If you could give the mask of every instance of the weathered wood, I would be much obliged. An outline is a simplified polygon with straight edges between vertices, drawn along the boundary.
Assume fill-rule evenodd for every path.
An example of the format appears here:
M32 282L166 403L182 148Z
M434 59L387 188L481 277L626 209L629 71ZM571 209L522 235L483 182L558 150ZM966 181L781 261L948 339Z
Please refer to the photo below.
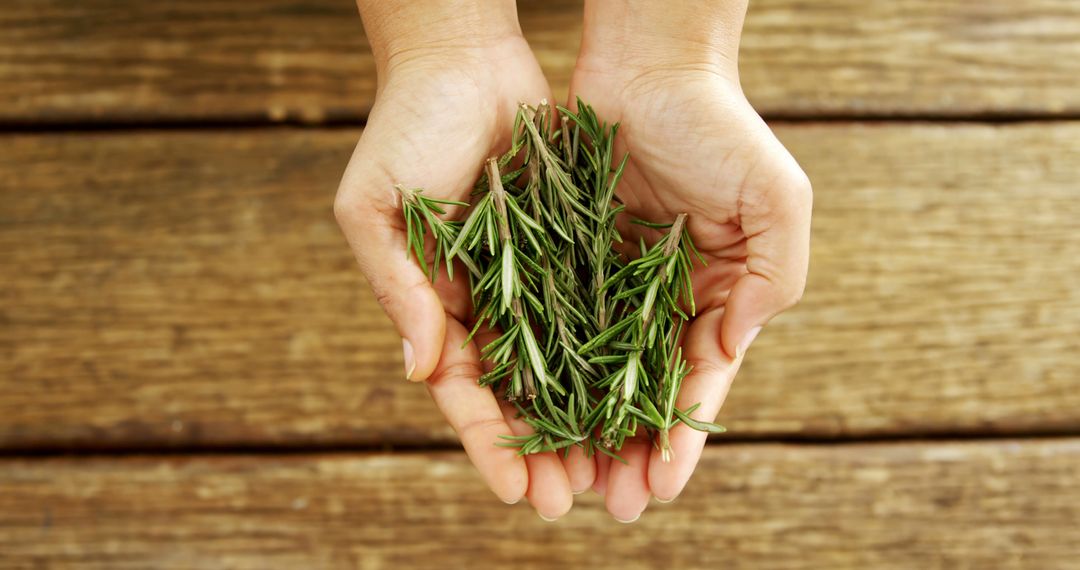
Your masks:
M178 2L14 0L0 14L0 124L192 121L295 121L356 120L370 107L375 87L374 68L352 0L265 0L260 2L193 0ZM1080 27L1080 4L1070 0L972 2L965 0L906 0L902 2L759 0L751 3L741 54L743 85L758 109L773 116L958 115L1076 115L1080 110L1080 45L1074 32ZM581 21L579 1L520 2L522 24L559 97L565 93L579 42Z
M557 524L542 522L527 505L505 506L490 495L461 453L386 455L244 456L149 458L79 458L0 461L0 566L97 569L171 568L412 568L727 568L840 569L980 568L1049 570L1075 568L1080 555L1076 532L1080 519L1080 439L952 444L924 443L821 446L749 445L711 447L682 498L669 505L653 505L635 525L618 524L605 513L600 499L591 493L577 497L574 509Z
M810 279L804 303L769 327L732 391L722 418L737 430L815 434L1055 431L1075 432L1080 426L1080 394L1080 201L1080 124L1032 124L1005 127L913 125L806 126L780 129L779 135L804 165L815 185L815 198Z
M331 216L332 194L358 132L285 130L14 135L0 138L0 446L8 448L399 444L455 441L422 387L403 382L399 340L368 291ZM720 417L736 437L811 437L951 433L1048 433L1080 430L1080 191L1080 123L995 126L871 125L788 125L777 131L806 167L816 186L813 256L808 290L802 305L776 320L756 343Z

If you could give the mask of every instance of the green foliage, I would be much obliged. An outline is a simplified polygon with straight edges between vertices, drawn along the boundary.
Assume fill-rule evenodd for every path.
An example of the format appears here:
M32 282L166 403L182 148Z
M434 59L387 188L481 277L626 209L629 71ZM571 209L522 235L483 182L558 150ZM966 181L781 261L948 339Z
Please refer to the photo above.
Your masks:
M428 197L420 190L400 189L409 250L432 281L443 266L453 280L455 259L468 271L475 321L469 339L485 326L501 334L480 349L492 368L478 380L502 392L536 433L506 440L523 454L581 447L589 454L596 450L613 456L626 440L644 430L669 458L668 431L680 421L701 431L722 432L723 427L688 417L695 407L678 411L674 403L690 368L679 347L684 326L695 312L691 280L694 257L704 263L686 232L687 214L679 214L672 223L634 222L666 232L651 248L641 244L641 256L630 261L612 247L623 240L614 222L624 209L615 192L629 156L614 161L614 142L618 127L601 122L590 107L579 100L577 113L564 108L522 106L516 118L512 148L502 157L488 159L472 205ZM444 220L447 205L470 207L463 221Z

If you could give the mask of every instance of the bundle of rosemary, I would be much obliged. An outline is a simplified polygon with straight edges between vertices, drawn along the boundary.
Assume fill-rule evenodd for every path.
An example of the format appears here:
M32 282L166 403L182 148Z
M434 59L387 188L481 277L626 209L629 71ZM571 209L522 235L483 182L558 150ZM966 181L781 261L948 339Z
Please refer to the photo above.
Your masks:
M468 271L475 321L469 340L484 326L501 333L480 351L492 367L478 381L503 393L534 431L532 435L511 437L500 445L516 446L524 454L582 446L588 455L596 451L615 456L626 439L645 429L667 460L670 456L669 430L680 422L702 431L723 432L722 426L690 418L693 408L679 411L674 402L690 369L678 347L685 324L695 311L690 278L694 255L703 263L686 230L687 214L679 214L672 223L633 222L668 232L653 245L639 242L640 256L630 261L612 247L623 239L614 223L623 208L615 192L629 156L615 164L613 147L618 125L603 124L589 106L579 100L577 113L559 106L554 113L545 102L534 108L523 104L516 117L512 148L501 157L488 159L471 204L426 197L422 190L400 188L410 252L433 281L442 266L453 280L455 259ZM446 204L470 208L463 221L444 219ZM428 237L434 237L429 261Z

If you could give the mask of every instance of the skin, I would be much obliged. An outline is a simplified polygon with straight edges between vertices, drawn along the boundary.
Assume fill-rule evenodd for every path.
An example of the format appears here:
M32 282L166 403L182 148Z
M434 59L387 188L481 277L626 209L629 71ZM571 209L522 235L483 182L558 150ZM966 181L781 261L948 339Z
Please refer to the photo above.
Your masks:
M737 80L738 39L746 4L727 2L708 18L683 3L617 3L600 1L586 3L583 44L571 85L571 101L580 96L608 121L621 123L615 152L631 154L619 191L630 217L669 221L682 212L689 213L689 233L709 264L692 273L698 311L684 338L685 355L694 368L686 380L677 404L682 409L701 402L693 416L711 422L716 416L750 342L769 319L798 302L804 287L808 261L811 194L809 179L747 101ZM697 464L707 437L681 424L671 431L672 461L662 462L659 451L645 442L628 454L628 465L611 462L607 479L598 489L605 494L607 509L619 520L635 520L647 506L650 495L669 502L682 491ZM641 226L623 223L620 229L632 244L641 235L653 242L657 234Z
M482 335L462 349L471 308L464 278L451 283L443 275L433 287L406 252L405 229L394 184L423 189L430 196L466 201L485 158L507 149L518 102L550 98L550 89L520 31L513 2L369 2L359 3L377 64L379 90L367 124L344 175L335 203L335 214L373 291L403 338L407 377L425 383L435 402L459 436L468 455L494 493L508 504L526 498L543 518L556 519L570 510L573 491L586 489L593 484L594 463L580 456L565 463L552 453L520 458L512 450L494 446L500 435L521 434L527 429L490 391L475 384L482 368L477 347L489 340Z
M463 278L451 283L443 275L433 287L406 253L405 230L394 185L424 189L428 195L466 201L484 159L507 149L517 103L551 99L549 87L521 33L513 1L396 2L360 0L359 5L378 68L379 90L369 120L344 176L335 203L336 216L374 292L402 336L407 377L423 382L461 440L466 452L494 493L507 503L526 498L543 519L554 520L570 511L573 494L591 488L605 497L607 509L618 521L636 521L652 498L674 500L689 480L705 443L705 435L680 425L671 432L674 459L665 463L647 439L632 440L620 453L629 464L587 458L577 449L567 458L548 453L520 458L511 450L494 446L500 435L525 433L528 428L488 389L475 384L484 367L477 349L492 337L483 333L462 349L471 309ZM589 102L606 121L622 123L615 151L632 154L619 190L629 216L668 221L681 212L689 213L689 233L709 263L693 275L698 311L683 340L685 355L695 369L683 385L679 407L700 403L695 418L713 421L750 343L765 322L800 299L807 270L811 192L806 176L745 99L738 82L736 58L745 2L726 2L706 12L689 2L586 2L583 40L570 94ZM657 237L646 228L624 223L619 229L635 243L640 231L648 242Z

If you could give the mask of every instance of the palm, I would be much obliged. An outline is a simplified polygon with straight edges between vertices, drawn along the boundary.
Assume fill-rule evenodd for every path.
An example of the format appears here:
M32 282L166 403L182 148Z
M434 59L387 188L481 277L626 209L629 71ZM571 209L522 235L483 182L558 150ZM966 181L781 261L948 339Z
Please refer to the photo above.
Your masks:
M678 213L689 213L688 229L708 265L696 268L693 278L697 312L684 341L687 358L696 370L685 383L679 407L702 403L695 416L710 422L716 414L741 360L721 347L734 345L731 339L724 339L721 326L726 305L738 281L751 270L763 271L748 264L768 264L768 257L750 256L748 237L761 230L743 223L752 216L758 224L771 195L784 190L782 185L803 175L797 166L738 90L716 75L699 72L655 72L628 80L602 66L593 69L580 65L572 81L571 98L579 98L593 106L600 118L621 124L615 152L631 155L617 193L626 206L626 218L619 228L632 244L642 237L647 242L656 240L655 230L627 222L634 217L656 222L671 221ZM666 464L646 442L626 453L630 465L613 464L606 488L608 507L614 514L640 512L650 494L674 498L690 476L704 443L704 435L679 425L671 437L675 460Z
M378 157L376 166L390 183L424 188L428 195L466 201L484 160L508 146L514 117L519 101L538 100L549 96L550 90L524 40L513 39L500 45L450 57L419 57L393 63L387 81L382 85L355 158ZM387 185L384 197L391 207L388 211L397 211L393 193ZM361 164L350 164L350 169L368 166Z
M741 94L730 92L717 78L669 76L655 79L658 84L637 84L625 89L614 89L604 74L580 72L574 78L573 95L592 105L604 120L621 123L615 152L631 156L618 191L629 217L659 222L672 220L678 213L688 213L691 236L709 264L694 273L699 312L721 306L735 281L746 271L746 235L739 224L740 200L752 199L755 193L768 190L782 171L796 166ZM625 223L620 228L635 243L640 235L649 241L656 233L640 225Z

